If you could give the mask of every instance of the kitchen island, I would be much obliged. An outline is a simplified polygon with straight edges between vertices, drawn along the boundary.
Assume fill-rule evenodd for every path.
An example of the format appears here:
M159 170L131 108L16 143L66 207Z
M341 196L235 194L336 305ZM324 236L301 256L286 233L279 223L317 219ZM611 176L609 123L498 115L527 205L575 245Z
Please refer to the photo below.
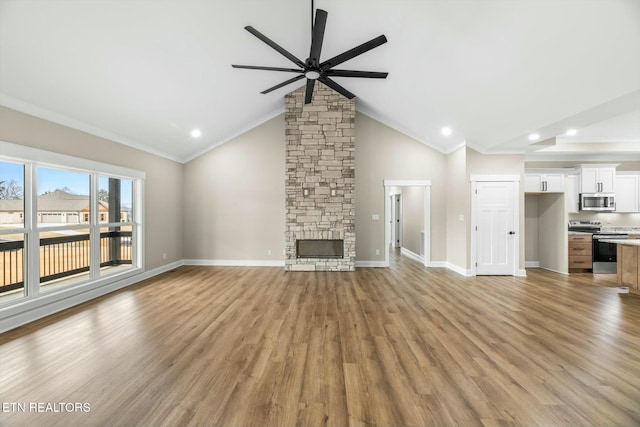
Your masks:
M619 286L624 286L628 287L630 293L640 294L640 239L629 239L627 240L615 239L605 240L605 242L617 244L617 282Z

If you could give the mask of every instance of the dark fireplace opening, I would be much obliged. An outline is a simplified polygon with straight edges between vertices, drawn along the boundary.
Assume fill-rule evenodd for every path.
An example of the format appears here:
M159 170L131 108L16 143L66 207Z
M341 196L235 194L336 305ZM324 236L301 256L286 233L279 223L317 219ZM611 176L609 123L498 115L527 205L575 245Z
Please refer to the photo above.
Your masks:
M296 258L344 258L344 240L334 240L306 239L304 240L296 240Z

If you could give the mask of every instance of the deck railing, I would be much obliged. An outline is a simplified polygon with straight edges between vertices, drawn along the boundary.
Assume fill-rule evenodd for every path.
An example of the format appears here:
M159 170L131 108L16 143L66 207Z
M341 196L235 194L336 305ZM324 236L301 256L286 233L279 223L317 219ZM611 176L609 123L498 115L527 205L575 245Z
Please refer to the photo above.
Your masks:
M89 271L90 267L90 234L85 234L45 238L40 239L40 283L46 282ZM0 242L0 263L3 267L3 272L0 278L0 294L24 287L24 241L10 241L8 242ZM132 231L109 231L100 233L100 267L114 266L132 263Z

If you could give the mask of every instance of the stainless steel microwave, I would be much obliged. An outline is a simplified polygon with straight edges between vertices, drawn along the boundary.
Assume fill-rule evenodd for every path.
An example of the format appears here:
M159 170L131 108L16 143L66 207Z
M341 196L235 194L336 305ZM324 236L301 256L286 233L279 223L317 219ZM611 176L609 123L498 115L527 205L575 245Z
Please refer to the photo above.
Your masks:
M580 211L592 211L611 212L615 211L615 199L614 194L610 193L580 193Z

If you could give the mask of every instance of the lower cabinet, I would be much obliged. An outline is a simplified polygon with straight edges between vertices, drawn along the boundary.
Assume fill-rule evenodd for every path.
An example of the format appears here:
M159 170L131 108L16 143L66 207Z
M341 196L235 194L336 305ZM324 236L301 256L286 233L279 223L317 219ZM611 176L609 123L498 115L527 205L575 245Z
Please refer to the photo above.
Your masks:
M628 287L630 293L640 294L640 246L617 244L617 282L619 286L624 286Z
M568 267L570 272L578 272L592 269L592 234L569 234L568 239Z

